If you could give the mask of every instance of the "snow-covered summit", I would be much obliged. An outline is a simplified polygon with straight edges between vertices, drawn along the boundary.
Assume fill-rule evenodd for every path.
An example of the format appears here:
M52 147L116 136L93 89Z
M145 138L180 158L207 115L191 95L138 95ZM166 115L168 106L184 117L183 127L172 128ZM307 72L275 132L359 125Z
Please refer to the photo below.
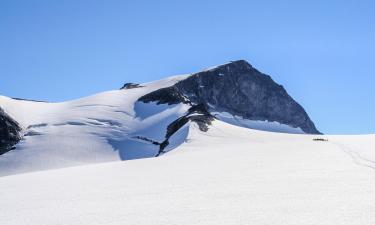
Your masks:
M341 136L320 135L302 107L291 98L282 87L273 82L271 78L257 71L244 61L236 61L198 73L172 77L144 84L126 83L122 89L105 92L68 102L50 103L21 100L0 96L0 204L0 225L103 224L169 225L174 224L246 224L265 225L282 224L327 225L331 224L360 225L374 224L375 172L375 135Z
M319 133L301 106L292 99L282 87L273 82L269 76L262 74L245 61L241 60L221 65L199 73L175 76L157 81L141 84L126 83L122 89L105 92L72 101L57 103L51 103L21 100L0 96L0 107L8 117L15 121L21 129L18 134L22 139L12 148L13 143L1 138L1 144L8 149L0 157L0 175L80 165L92 163L153 157L163 155L186 141L191 123L198 124L201 131L208 131L212 120L220 120L243 127L268 131L290 133ZM10 130L8 124L5 130Z

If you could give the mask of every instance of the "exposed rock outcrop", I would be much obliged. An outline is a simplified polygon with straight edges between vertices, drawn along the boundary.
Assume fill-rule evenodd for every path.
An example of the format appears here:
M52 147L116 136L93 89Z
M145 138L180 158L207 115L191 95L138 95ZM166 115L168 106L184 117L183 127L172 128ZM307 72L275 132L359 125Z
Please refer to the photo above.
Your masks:
M243 60L239 60L194 74L170 87L161 89L143 96L139 100L145 102L155 101L159 104L174 104L182 102L188 102L195 105L204 104L209 111L223 112L227 112L233 115L243 117L244 119L266 121L274 121L294 127L300 127L305 133L314 134L320 134L311 120L303 108L294 100L290 97L284 88L273 81L270 76L264 74L255 69L247 62Z
M198 105L194 105L190 107L186 115L183 116L177 119L167 126L167 131L164 142L160 143L160 148L158 153L156 157L163 153L164 153L164 149L169 145L169 141L170 137L183 127L187 122L191 121L197 123L198 126L201 131L206 132L208 129L208 125L210 125L214 118L208 111L205 105L204 104L200 104Z
M123 90L121 89L132 89L141 87L144 87L140 85L135 83L126 83L119 89Z
M190 101L185 97L184 97L176 86L170 86L172 87L162 88L160 89L145 95L138 99L138 101L141 101L145 103L154 102L158 104L167 104L169 105L181 103L190 103Z
M200 130L206 132L208 129L208 125L210 125L214 118L208 111L204 104L195 105L191 106L186 114L180 117L168 125L166 132L164 142L159 142L143 136L134 136L133 139L141 140L151 144L159 146L159 150L155 157L157 157L164 153L165 148L170 144L169 142L170 138L184 126L187 122L191 121L196 122Z
M7 114L0 108L0 155L5 153L11 150L13 147L21 138L20 131L21 133L21 128L18 123Z

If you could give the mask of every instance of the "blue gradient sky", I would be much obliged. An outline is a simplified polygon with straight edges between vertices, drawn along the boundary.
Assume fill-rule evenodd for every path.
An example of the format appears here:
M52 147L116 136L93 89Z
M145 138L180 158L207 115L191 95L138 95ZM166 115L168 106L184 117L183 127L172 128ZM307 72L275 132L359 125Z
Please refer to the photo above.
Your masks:
M0 95L52 101L61 101L89 95L97 92L119 88L125 82L146 82L171 75L195 72L207 67L238 59L248 60L253 66L270 75L288 91L306 110L320 130L325 133L348 134L375 133L375 61L375 1L214 1L191 0L187 1L136 1L24 0L0 1Z

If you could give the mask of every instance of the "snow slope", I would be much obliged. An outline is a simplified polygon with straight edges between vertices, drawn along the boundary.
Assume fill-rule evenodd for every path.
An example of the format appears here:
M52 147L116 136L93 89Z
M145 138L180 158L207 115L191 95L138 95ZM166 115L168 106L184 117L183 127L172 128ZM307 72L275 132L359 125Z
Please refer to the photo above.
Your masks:
M53 169L94 163L154 157L159 153L159 146L149 142L163 143L168 125L186 113L190 106L182 103L170 105L166 104L144 103L137 101L142 96L159 89L172 86L177 82L188 77L190 75L181 75L153 82L142 84L137 88L110 91L71 101L59 103L51 103L17 100L6 97L0 95L0 107L22 125L24 135L23 139L16 145L16 149L8 152L0 156L0 176L40 170ZM260 121L251 121L232 116L227 113L215 113L218 119L240 126L262 130L291 133L303 133L300 128L295 128L274 122ZM175 148L185 141L189 129L188 125L172 136L165 151L169 151Z
M324 136L329 142L313 141L314 135L282 134L253 130L235 126L216 120L206 133L199 131L195 124L190 124L190 129L185 143L159 158L106 163L0 177L1 203L0 224L4 225L35 224L39 225L62 224L78 225L92 224L151 224L156 225L189 224L241 224L264 225L280 224L295 225L339 224L356 225L375 224L375 185L374 156L375 135L353 136Z
M161 88L170 86L188 75L172 77L159 81L143 84L142 88L108 91L84 98L72 101L60 103L50 103L27 101L22 101L0 96L0 107L20 123L23 128L25 135L22 141L17 144L16 149L8 152L0 157L0 176L17 173L79 165L90 163L142 158L156 156L159 147L133 137L143 136L156 141L163 141L165 134L166 126L186 112L188 106L181 104L168 106L168 105L145 104L137 102L138 98L147 93ZM176 145L179 143L171 143Z

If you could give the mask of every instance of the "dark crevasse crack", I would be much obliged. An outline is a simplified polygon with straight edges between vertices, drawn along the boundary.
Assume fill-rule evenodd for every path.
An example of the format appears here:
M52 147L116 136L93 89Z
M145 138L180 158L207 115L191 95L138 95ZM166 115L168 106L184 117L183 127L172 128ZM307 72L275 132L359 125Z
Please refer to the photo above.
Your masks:
M162 144L158 142L146 137L140 136L135 136L131 138L142 140L145 141L154 145L160 145Z
M136 139L147 142L148 143L159 146L159 150L156 156L154 157L158 157L161 153L165 153L162 151L167 147L169 143L168 139L165 139L162 143L158 142L146 137L142 136L135 136L131 138Z
M47 101L39 100L28 99L22 98L12 97L12 99L20 101L25 101L34 102L49 103Z
M36 124L30 125L26 128L28 129L35 128L44 127L48 125L47 123L39 123L41 124Z

